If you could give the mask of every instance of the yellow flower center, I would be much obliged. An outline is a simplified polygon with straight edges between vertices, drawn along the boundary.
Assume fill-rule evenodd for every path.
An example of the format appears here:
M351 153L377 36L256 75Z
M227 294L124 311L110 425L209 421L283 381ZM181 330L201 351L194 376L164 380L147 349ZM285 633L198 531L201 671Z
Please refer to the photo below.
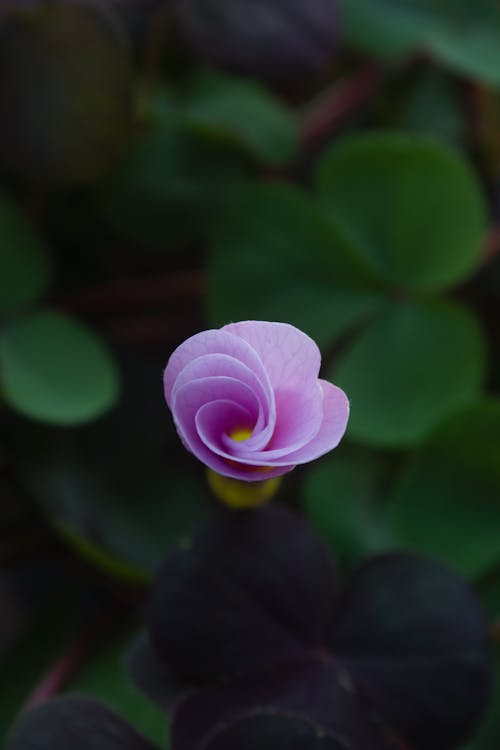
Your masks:
M251 436L253 431L250 429L244 428L234 430L230 435L230 438L238 442L242 442L246 440Z

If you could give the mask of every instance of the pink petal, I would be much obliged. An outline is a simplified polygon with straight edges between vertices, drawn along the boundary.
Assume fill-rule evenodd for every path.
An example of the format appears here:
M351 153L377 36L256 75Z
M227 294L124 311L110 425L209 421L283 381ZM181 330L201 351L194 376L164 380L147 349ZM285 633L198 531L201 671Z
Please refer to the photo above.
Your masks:
M256 396L250 388L242 382L228 377L216 376L193 380L176 389L172 402L172 411L176 428L187 446L194 452L194 448L200 440L196 427L195 420L198 410L204 405L211 402L221 400L233 402L250 414L252 426L258 421L260 405ZM236 424L235 429L241 426Z
M249 463L257 458L264 464L275 467L292 464L296 465L306 463L317 458L334 449L342 438L346 430L349 414L349 402L344 392L336 386L326 381L319 379L319 383L323 393L323 417L320 428L314 437L301 448L289 452L285 449L280 451L254 453L251 459L245 455L245 461ZM240 454L237 458L244 458Z
M220 441L223 435L231 432L236 428L244 429L251 426L252 420L251 413L235 402L221 399L204 404L197 412L195 418L196 429L199 437L206 446L217 454L230 460L232 456L225 451Z
M222 475L249 481L260 481L281 475L293 469L294 465L285 465L277 467L269 467L261 462L246 464L226 450L221 440L230 429L237 419L244 420L244 411L236 404L231 402L218 401L205 404L199 409L196 416L196 425L199 436L204 444L212 452L201 459L213 469ZM198 451L196 455L200 458Z
M317 378L321 362L320 352L315 342L304 333L290 324L273 322L257 321L244 321L224 326L221 331L230 333L250 344L261 360L267 373L273 389L283 386L301 388Z
M223 354L208 354L197 358L188 363L176 378L171 394L173 400L177 390L191 381L209 377L226 376L245 384L253 391L260 404L259 416L254 427L255 435L253 442L257 447L264 447L269 441L274 429L276 414L274 395L269 387L268 392L252 370L237 359Z
M309 387L307 391L293 390L286 388L280 388L275 392L277 413L275 429L271 439L265 450L251 450L252 446L247 441L239 443L232 441L224 440L225 445L230 449L232 454L249 463L259 461L264 464L275 464L273 459L279 459L307 445L317 434L321 428L324 416L323 392L319 383L316 379Z
M230 378L220 376L191 381L175 391L172 403L172 411L176 428L185 447L204 463L222 475L249 481L259 481L281 475L295 467L289 465L277 467L269 471L261 472L251 466L241 463L230 454L226 454L212 450L202 438L204 437L196 422L198 413L203 413L203 408L215 402L225 410L227 401L232 402L232 414L238 417L249 415L252 421L256 421L258 416L258 403L254 393L245 384ZM229 429L241 427L238 421ZM260 467L260 461L255 464ZM213 421L213 412L210 417Z
M164 388L166 401L172 409L172 391L176 380L181 371L193 360L208 354L226 354L240 361L253 371L269 394L271 390L268 376L258 355L250 345L237 336L223 330L209 330L194 335L181 344L172 354L167 364L164 374Z
M338 387L326 381L320 379L319 382L322 388L324 396L323 406L324 412L323 422L317 435L304 447L283 457L283 460L290 461L296 464L303 464L322 456L335 448L339 443L345 432L349 416L349 402L345 393ZM277 465L277 462L273 461L273 465Z

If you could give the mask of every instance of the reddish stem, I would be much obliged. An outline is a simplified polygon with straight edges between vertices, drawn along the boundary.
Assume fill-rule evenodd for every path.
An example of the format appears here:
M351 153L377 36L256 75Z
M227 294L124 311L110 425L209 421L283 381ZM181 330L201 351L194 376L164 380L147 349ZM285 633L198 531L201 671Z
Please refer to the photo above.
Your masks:
M380 67L377 63L370 61L357 71L353 76L336 83L325 91L309 105L304 115L302 127L302 142L304 147L309 150L316 147L329 137L338 126L351 117L353 113L371 99L379 87L382 79L382 72Z
M27 699L23 707L23 711L36 707L57 694L68 685L71 680L78 672L86 657L91 650L95 642L108 627L111 621L115 619L109 606L99 612L87 629L82 632L70 646L64 649L41 679Z
M500 227L494 225L490 230L486 238L483 258L484 264L488 264L500 254Z

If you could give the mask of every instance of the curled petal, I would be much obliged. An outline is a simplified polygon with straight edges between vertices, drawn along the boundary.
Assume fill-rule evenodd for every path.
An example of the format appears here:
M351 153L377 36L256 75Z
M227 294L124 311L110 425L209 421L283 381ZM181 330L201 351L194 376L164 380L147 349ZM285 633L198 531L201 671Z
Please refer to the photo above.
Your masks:
M167 403L171 408L171 399L173 387L177 377L184 368L193 360L206 354L226 354L238 360L249 367L263 383L269 387L269 378L257 353L251 346L240 338L222 329L220 330L210 330L199 333L191 337L184 342L174 351L169 360L164 375L164 390Z
M345 432L349 416L349 401L344 391L329 382L319 379L323 394L323 419L320 429L312 440L302 448L287 455L286 459L297 464L306 463L323 455L337 447Z

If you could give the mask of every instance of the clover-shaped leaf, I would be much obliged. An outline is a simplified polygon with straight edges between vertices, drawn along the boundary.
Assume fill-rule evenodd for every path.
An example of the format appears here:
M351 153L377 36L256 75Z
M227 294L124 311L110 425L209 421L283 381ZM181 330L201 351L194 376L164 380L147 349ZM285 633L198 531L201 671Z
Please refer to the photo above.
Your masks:
M468 737L485 708L490 682L486 621L473 595L458 576L438 564L413 555L389 553L363 563L337 596L328 554L302 522L284 510L269 508L236 514L222 511L168 557L154 584L149 609L150 638L153 652L181 683L192 685L193 691L185 697L180 696L174 713L173 740L176 750L192 750L205 746L206 738L220 726L261 708L306 719L341 743L354 748L381 748L392 746L389 737L398 737L416 750L451 749Z
M379 309L382 297L380 291L363 261L358 256L352 244L306 193L291 185L260 185L254 184L233 191L216 217L212 240L208 312L213 324L221 325L230 320L248 319L277 320L285 319L313 337L320 346L332 343L341 335Z

